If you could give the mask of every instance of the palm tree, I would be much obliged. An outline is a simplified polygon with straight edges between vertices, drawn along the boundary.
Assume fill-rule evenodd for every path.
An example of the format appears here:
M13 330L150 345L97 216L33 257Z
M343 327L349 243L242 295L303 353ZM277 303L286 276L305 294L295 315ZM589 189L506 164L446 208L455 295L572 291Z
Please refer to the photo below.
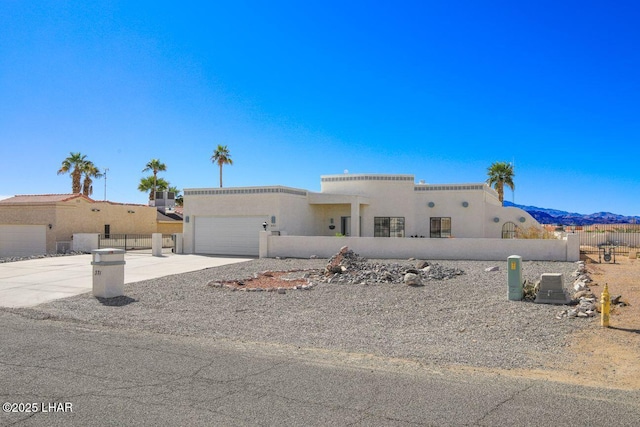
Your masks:
M76 194L81 192L81 181L83 166L86 161L86 156L78 152L76 153L71 152L69 157L63 160L61 167L57 173L58 175L70 172L72 179L72 193Z
M153 184L150 200L155 200L155 193L158 188L158 184L157 173L160 171L166 171L166 165L158 159L153 159L148 162L142 172L153 171Z
M155 192L159 190L162 191L168 189L170 184L162 178L158 178L153 176L147 176L149 177L141 178L138 190L142 192L149 192L149 200L155 200Z
M220 171L220 187L222 188L223 185L222 180L222 169L224 164L233 165L233 161L232 160L227 146L218 145L216 149L211 157L211 161L219 165Z
M91 196L93 192L92 183L92 178L101 178L103 175L93 162L89 161L84 161L82 168L82 173L84 174L83 187L83 195L87 196Z
M487 184L494 187L497 191L500 202L503 203L504 199L504 187L505 185L514 190L515 186L513 179L515 175L512 164L504 162L494 162L488 169L488 175Z

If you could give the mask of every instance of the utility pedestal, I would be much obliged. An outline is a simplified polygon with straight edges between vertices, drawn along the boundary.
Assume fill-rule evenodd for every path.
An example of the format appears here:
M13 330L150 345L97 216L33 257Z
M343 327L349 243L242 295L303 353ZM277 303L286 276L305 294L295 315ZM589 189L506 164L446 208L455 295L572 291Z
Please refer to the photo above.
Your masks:
M110 248L92 250L93 258L92 264L93 268L93 294L95 297L110 298L124 295L124 267L125 263L124 258L125 250Z
M524 296L522 273L522 257L517 255L508 256L508 264L507 268L508 272L508 299L512 301L521 301Z
M543 273L537 287L538 289L534 303L559 304L567 304L571 301L571 297L569 296L564 288L564 284L563 275L560 273Z

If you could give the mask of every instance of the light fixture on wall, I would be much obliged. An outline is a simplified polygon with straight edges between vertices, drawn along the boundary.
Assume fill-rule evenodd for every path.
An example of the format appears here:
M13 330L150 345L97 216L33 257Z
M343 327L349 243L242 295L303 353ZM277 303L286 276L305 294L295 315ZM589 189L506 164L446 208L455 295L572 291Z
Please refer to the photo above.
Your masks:
M52 224L48 224L48 227L51 231L52 227Z
M267 222L265 220L262 225L265 231L267 230L267 226L268 226Z

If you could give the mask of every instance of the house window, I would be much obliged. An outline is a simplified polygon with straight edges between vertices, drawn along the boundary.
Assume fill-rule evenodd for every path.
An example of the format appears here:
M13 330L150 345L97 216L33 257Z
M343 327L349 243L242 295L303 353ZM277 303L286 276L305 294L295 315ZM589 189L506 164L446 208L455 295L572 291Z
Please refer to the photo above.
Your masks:
M106 238L110 238L110 226L109 224L105 224L104 227L104 237Z
M405 217L374 217L374 237L405 237Z
M451 217L430 217L430 238L444 238L451 237Z

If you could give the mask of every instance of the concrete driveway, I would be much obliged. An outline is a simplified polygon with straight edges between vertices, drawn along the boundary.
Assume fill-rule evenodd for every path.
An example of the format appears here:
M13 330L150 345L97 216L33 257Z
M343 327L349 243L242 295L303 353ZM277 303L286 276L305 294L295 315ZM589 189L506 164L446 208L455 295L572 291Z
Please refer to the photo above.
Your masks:
M29 307L53 300L72 296L92 291L92 254L45 258L5 263L0 263L0 307ZM229 264L247 261L252 258L217 257L198 255L165 253L160 257L153 257L149 251L134 251L125 253L125 283L130 283Z

